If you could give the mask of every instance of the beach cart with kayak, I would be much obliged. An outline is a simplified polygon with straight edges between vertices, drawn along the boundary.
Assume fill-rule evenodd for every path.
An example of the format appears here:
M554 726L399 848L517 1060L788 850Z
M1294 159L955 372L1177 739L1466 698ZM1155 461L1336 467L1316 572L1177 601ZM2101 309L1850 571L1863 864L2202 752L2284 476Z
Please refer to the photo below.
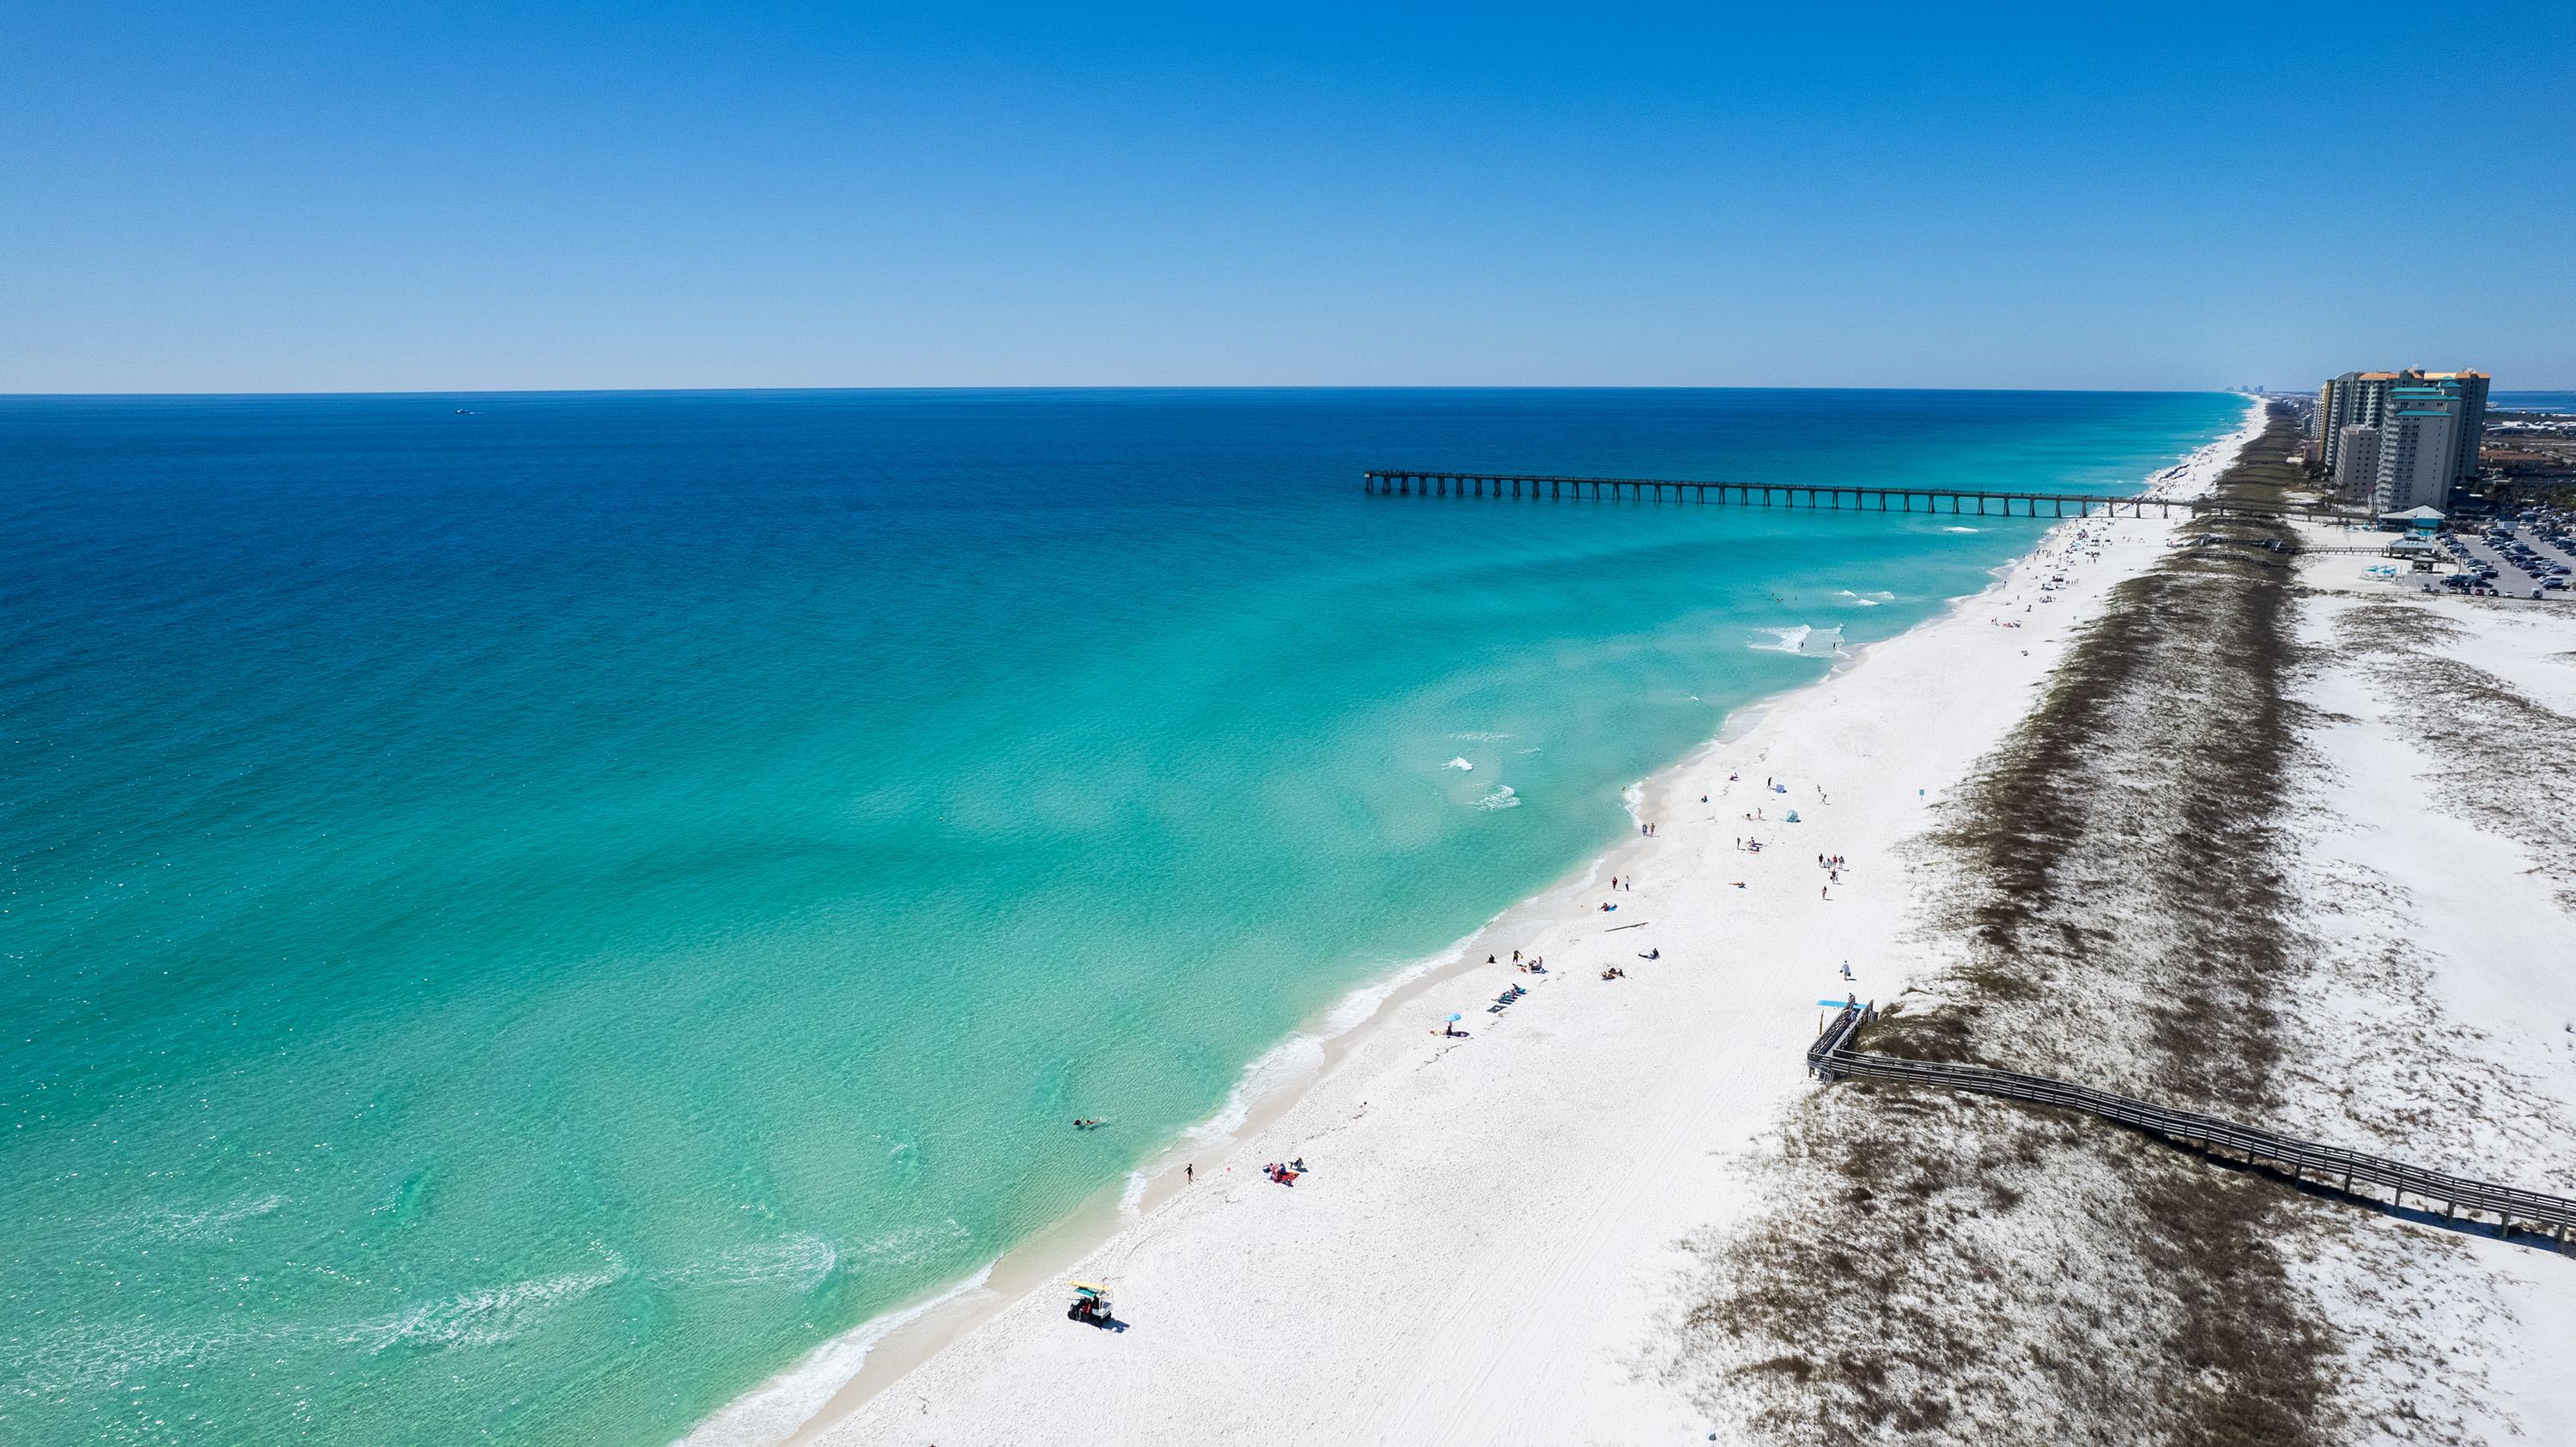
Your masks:
M1091 1283L1070 1282L1075 1297L1066 1311L1068 1319L1098 1327L1107 1327L1113 1320L1111 1304L1106 1286Z

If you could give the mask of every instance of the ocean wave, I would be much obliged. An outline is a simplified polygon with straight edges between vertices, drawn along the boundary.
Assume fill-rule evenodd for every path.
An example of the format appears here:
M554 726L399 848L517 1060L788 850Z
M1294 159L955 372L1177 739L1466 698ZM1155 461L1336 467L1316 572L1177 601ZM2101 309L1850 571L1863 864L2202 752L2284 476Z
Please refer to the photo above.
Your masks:
M1181 1133L1182 1142L1209 1146L1231 1137L1247 1120L1254 1101L1287 1088L1319 1072L1325 1061L1322 1037L1302 1032L1283 1041L1245 1066L1218 1112Z
M1772 651L1809 656L1830 656L1839 651L1843 641L1839 625L1820 628L1806 625L1757 630L1772 637L1773 641L1749 643L1748 647L1757 651Z
M435 1350L496 1345L519 1338L564 1305L625 1276L626 1264L616 1252L594 1242L601 1263L597 1269L564 1273L462 1294L331 1332L333 1340L375 1354L399 1346L417 1346Z
M736 1286L784 1283L808 1290L829 1276L839 1257L831 1242L813 1234L799 1233L774 1242L728 1250L707 1261L695 1262L662 1274L659 1279L694 1285Z
M1860 593L1847 589L1839 591L1838 596L1849 600L1853 606L1879 606L1894 599L1894 592L1882 590L1865 593Z
M227 1326L205 1331L170 1333L139 1325L95 1331L75 1327L38 1338L32 1348L0 1357L17 1376L15 1389L49 1394L114 1388L124 1383L132 1374L170 1365L201 1367L231 1348L293 1335L288 1331Z
M942 1292L901 1310L879 1316L830 1341L760 1387L736 1399L695 1427L678 1447L764 1447L785 1440L823 1408L840 1388L856 1376L870 1352L889 1334L935 1310L985 1292L993 1267L991 1263Z
M1476 801L1474 807L1485 810L1499 810L1519 807L1522 802L1511 785L1497 784L1492 791Z
M849 1248L850 1253L877 1259L871 1265L906 1264L917 1261L969 1238L971 1233L953 1218L945 1218L939 1226L912 1227L868 1240Z
M1455 757L1442 767L1463 772L1472 771L1474 765L1462 757Z
M1971 534L1978 533L1982 529L1960 525L1949 525L1942 528L1945 533L1960 534Z
M277 1193L259 1197L245 1197L225 1205L198 1211L174 1211L128 1214L99 1223L103 1229L115 1232L130 1230L151 1240L176 1241L212 1236L237 1223L275 1212L286 1204L287 1198Z
M1453 733L1447 736L1453 740L1464 741L1497 742L1511 739L1515 735L1499 732L1478 732L1470 731Z

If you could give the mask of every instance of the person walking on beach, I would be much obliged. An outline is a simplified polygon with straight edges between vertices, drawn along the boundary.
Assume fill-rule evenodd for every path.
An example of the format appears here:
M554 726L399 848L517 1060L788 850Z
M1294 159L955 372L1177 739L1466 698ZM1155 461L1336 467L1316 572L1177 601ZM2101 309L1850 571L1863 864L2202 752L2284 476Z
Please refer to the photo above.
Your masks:
M1194 1163L1185 1163L1185 1184L1194 1184Z

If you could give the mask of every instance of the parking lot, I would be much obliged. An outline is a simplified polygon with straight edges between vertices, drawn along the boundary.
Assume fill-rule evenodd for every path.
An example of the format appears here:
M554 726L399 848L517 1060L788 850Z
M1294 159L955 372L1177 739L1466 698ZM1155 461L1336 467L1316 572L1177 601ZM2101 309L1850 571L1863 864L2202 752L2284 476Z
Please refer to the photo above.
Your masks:
M2462 528L2440 539L2447 556L2462 570L2442 579L2440 586L2455 591L2483 593L2491 589L2495 596L2563 601L2576 597L2576 539L2571 539L2561 519L2531 521L2499 521Z

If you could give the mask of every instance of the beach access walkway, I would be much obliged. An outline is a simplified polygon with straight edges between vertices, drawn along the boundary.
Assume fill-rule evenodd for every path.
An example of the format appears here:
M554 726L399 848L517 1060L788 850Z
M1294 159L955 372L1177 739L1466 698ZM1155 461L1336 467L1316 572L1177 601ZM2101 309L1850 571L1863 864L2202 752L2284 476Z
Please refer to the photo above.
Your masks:
M1911 1060L1850 1049L1851 1038L1877 1015L1873 1004L1848 1001L1807 1052L1807 1068L1827 1082L1849 1078L1933 1085L2077 1111L2137 1129L2222 1160L2241 1157L2246 1166L2285 1175L2293 1182L2398 1210L2409 1195L2442 1205L2445 1218L2465 1211L2498 1217L2501 1237L2510 1240L2517 1228L2547 1238L2562 1253L2576 1237L2576 1200L2452 1175L2398 1161L2317 1143L2053 1079L1972 1065ZM2355 1189L2374 1185L2393 1193L2384 1203Z
M1963 516L2041 517L2172 517L2177 511L2194 518L2234 517L2288 518L2329 523L2375 521L2367 514L2320 503L2253 501L2238 497L2105 496L2096 494L1727 482L1440 471L1371 470L1364 473L1364 491L1370 495L1492 499L1616 501L1932 513Z

